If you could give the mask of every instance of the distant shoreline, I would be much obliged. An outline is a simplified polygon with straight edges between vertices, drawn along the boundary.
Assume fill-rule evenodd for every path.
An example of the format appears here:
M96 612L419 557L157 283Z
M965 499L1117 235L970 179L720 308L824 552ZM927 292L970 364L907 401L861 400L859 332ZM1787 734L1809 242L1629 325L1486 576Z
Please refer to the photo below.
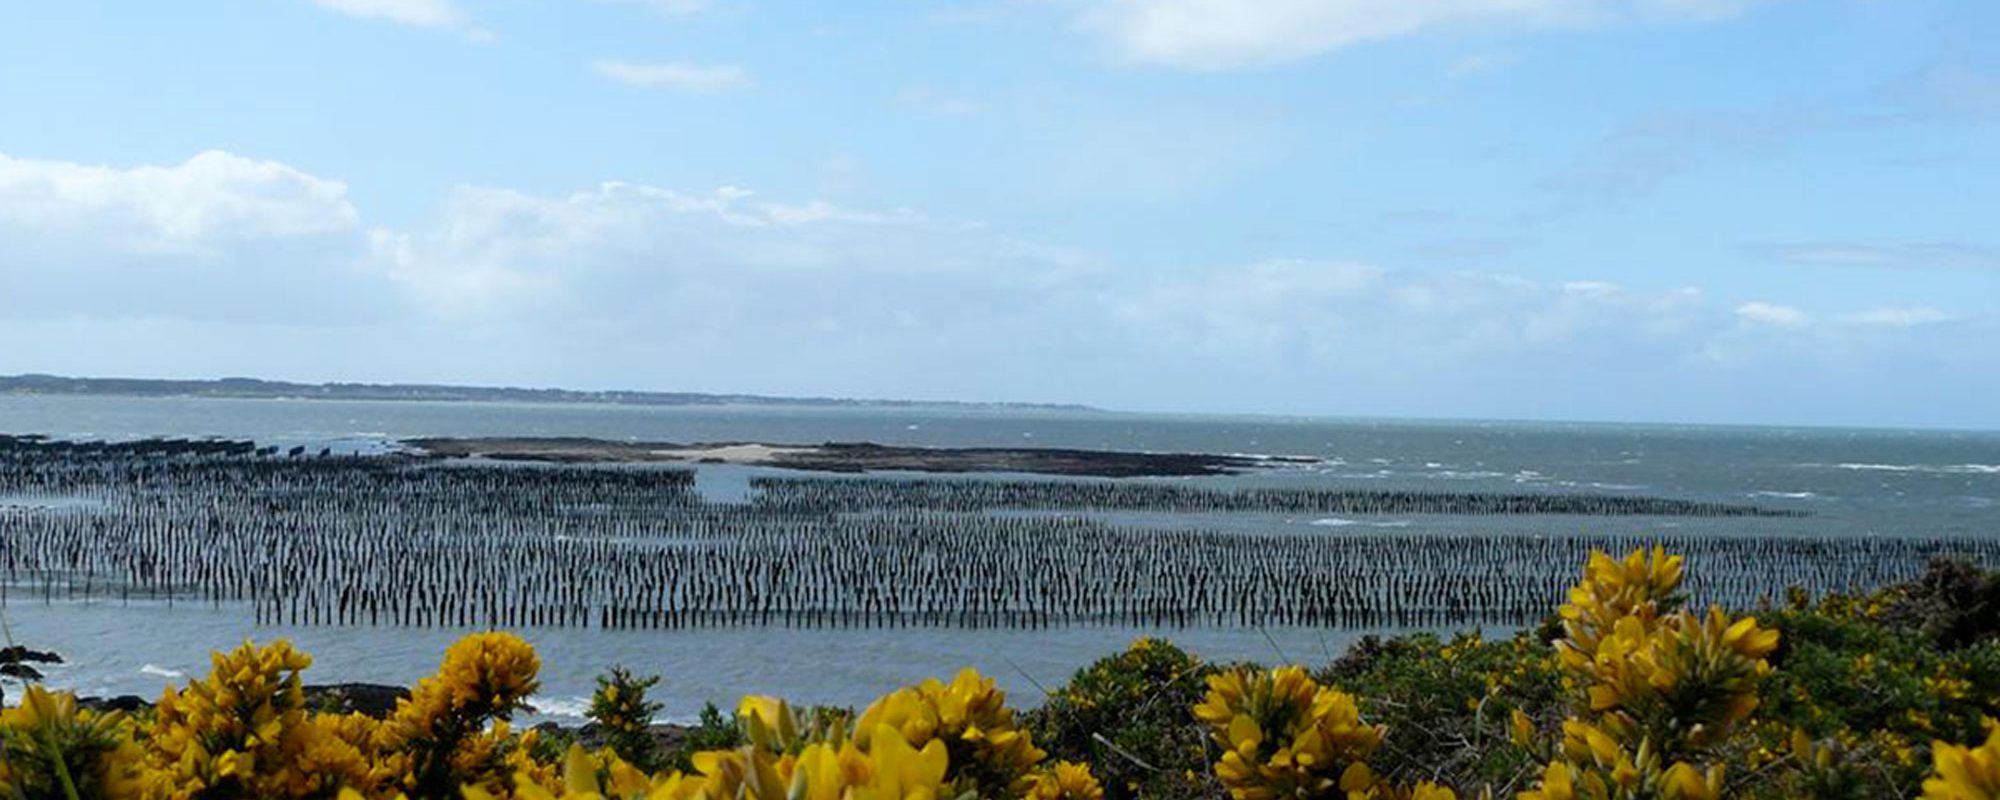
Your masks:
M1075 404L904 400L636 391L590 391L538 388L464 386L439 384L303 383L245 378L199 379L88 378L35 374L0 376L0 395L109 396L163 398L389 401L436 402L524 402L566 404L602 404L663 407L739 406L1053 411L1100 413L1102 409Z
M731 464L823 472L857 473L887 471L938 473L1018 473L1102 477L1184 477L1226 475L1278 466L1316 464L1319 459L1302 456L1260 457L1195 453L1161 453L1051 448L953 448L898 446L865 442L812 444L627 442L577 437L428 437L403 440L399 443L427 457L584 464L637 463Z

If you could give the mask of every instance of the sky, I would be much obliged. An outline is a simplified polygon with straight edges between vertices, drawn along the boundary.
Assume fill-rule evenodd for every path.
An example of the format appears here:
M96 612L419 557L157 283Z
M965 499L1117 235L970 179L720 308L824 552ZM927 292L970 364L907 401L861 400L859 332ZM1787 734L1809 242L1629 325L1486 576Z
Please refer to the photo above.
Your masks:
M402 382L987 401L1040 401L1166 412L2000 428L2000 36L2000 4L1982 0L904 0L823 4L766 0L135 0L0 3L0 373Z

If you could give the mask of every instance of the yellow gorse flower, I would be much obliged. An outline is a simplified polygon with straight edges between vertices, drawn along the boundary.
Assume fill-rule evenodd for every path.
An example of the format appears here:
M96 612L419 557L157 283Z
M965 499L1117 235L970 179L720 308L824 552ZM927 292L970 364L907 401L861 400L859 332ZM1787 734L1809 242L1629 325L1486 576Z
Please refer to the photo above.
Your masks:
M1712 799L1722 790L1723 768L1718 764L1705 767L1669 757L1704 750L1730 736L1756 707L1759 683L1771 670L1766 658L1778 645L1778 632L1760 627L1755 617L1733 619L1718 607L1703 614L1681 609L1682 560L1657 548L1636 551L1621 560L1593 552L1586 565L1583 580L1569 591L1570 602L1559 609L1565 637L1554 644L1568 684L1577 688L1584 718L1564 721L1562 745L1548 762L1538 787L1520 796L1526 800L1645 798ZM1512 722L1512 737L1520 744L1532 736L1530 721L1519 717Z
M1933 746L1933 776L1923 783L1924 800L2000 800L2000 727L1994 727L1984 745L1967 747L1941 742Z
M535 731L515 731L507 719L536 688L540 659L525 641L505 633L484 633L462 638L385 720L307 710L300 676L312 660L283 641L217 653L210 674L164 693L154 712L136 719L80 709L73 695L27 686L19 707L0 711L0 798L275 798L537 800L967 800L984 797L1036 800L1102 800L1107 793L1087 763L1049 762L993 680L971 670L890 692L859 713L801 712L777 697L746 696L736 709L746 745L693 754L691 770L649 773L610 750L574 747L553 758ZM1533 671L1560 670L1569 715L1556 736L1519 708L1494 717L1483 700L1469 707L1539 762L1526 800L1706 800L1722 796L1725 756L1753 776L1793 765L1811 780L1780 785L1793 794L1838 784L1842 759L1869 751L1913 779L1927 745L1934 763L1922 796L1936 800L2000 800L2000 728L1976 748L1929 741L1929 731L1965 724L1937 707L1898 710L1893 731L1817 730L1812 720L1752 719L1779 635L1753 617L1681 608L1682 561L1656 548L1617 559L1594 553L1561 612L1563 638L1550 650L1518 637L1509 664L1481 668L1491 650L1469 636L1437 650L1452 670L1485 669L1487 697ZM1365 721L1357 699L1294 666L1213 673L1192 715L1206 733L1214 778L1234 799L1341 798L1348 800L1456 800L1453 786L1391 779L1449 776L1450 770L1417 772L1405 760L1379 776L1369 761L1383 748L1386 728ZM1959 667L1914 670L1888 655L1862 657L1853 671L1922 687L1934 700L1988 700L1991 692ZM644 733L644 681L607 683L597 699L621 712L620 733ZM1138 784L1122 782L1112 793L1137 791ZM1174 763L1193 785L1202 778Z
M63 797L63 789L75 789L80 795L122 799L143 797L149 782L141 755L132 740L132 723L121 714L98 714L78 708L73 694L49 691L37 684L26 687L18 707L0 711L0 797Z
M343 729L338 722L311 722L305 708L300 673L311 665L310 657L281 640L262 647L247 643L226 654L213 654L211 674L178 690L169 688L159 701L146 747L152 779L166 787L167 797L193 797L207 792L273 798L326 796L343 787L368 784L367 757L353 743L341 737Z
M371 743L374 750L387 755L376 761L371 778L380 785L418 795L433 794L461 783L502 785L510 773L505 762L508 750L516 745L507 736L481 731L496 717L505 718L538 688L539 656L523 639L508 633L483 633L466 636L448 648L437 674L419 681L409 696L399 701L394 712L375 729Z
M1702 769L1685 761L1666 765L1649 744L1643 743L1635 750L1628 749L1616 737L1587 723L1571 720L1564 723L1559 757L1548 764L1537 787L1520 795L1521 800L1711 800L1721 795L1724 774L1720 766Z
M1013 787L987 795L1083 799L1101 797L1102 791L1085 766L1063 763L1044 773L1036 770L1042 758L990 679L966 670L948 684L934 680L885 695L851 725L838 715L814 725L780 698L752 695L738 703L738 720L749 743L738 749L695 753L692 771L644 775L609 752L593 755L575 747L566 755L559 781L520 770L514 774L514 797L571 800L680 800L684 798L767 800L898 800L975 797L982 779ZM504 788L468 785L465 796L474 800L503 797Z
M743 698L737 709L737 716L749 740L756 746L781 752L795 750L801 744L800 723L794 711L781 699L768 696L751 695Z
M873 731L881 725L895 730L912 746L922 747L934 740L943 741L956 761L969 761L994 784L993 776L1005 777L1005 785L983 785L983 791L1020 793L1032 785L1032 768L1045 757L1026 730L1019 728L1013 711L1005 705L1005 695L992 680L969 668L958 673L949 684L934 679L890 693L869 706L855 723L858 730Z
M1667 555L1662 547L1651 550L1638 549L1621 561L1601 552L1592 552L1587 561L1583 580L1569 591L1569 602L1558 609L1566 638L1556 644L1565 664L1578 667L1588 663L1599 648L1601 638L1613 632L1621 620L1634 619L1641 629L1651 629L1658 618L1678 607L1681 600L1678 589L1683 577L1684 557Z
M1103 800L1103 789L1091 772L1088 765L1062 761L1037 777L1027 797L1031 800Z
M1216 775L1233 797L1242 800L1319 797L1333 791L1364 791L1376 784L1364 761L1382 742L1383 728L1364 724L1353 696L1317 684L1300 667L1292 666L1266 671L1241 669L1210 676L1208 693L1195 711L1225 752L1215 766Z
M1654 736L1665 746L1704 746L1716 740L1754 709L1756 684L1770 670L1765 658L1777 646L1777 632L1760 628L1754 617L1732 619L1718 607L1704 615L1678 610L1682 562L1656 548L1650 554L1640 549L1621 561L1593 552L1582 581L1570 591L1571 603L1560 608L1566 637L1555 644L1563 667L1582 685L1589 711L1603 716L1603 725L1626 738Z

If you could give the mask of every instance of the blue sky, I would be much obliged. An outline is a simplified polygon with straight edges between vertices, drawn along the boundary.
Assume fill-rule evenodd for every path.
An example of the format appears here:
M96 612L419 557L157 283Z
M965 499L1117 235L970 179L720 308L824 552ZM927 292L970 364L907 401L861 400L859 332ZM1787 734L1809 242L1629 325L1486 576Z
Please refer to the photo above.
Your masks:
M1082 403L1129 409L1314 414L2000 427L2000 43L2000 5L1976 0L1005 0L962 2L775 3L747 0L222 0L0 4L0 372L399 381Z

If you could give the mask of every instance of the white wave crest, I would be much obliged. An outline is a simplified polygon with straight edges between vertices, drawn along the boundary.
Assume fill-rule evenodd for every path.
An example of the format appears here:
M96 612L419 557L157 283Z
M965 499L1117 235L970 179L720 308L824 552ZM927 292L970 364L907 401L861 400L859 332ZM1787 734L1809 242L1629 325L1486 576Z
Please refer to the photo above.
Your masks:
M1410 522L1406 520L1393 520L1377 522L1365 522L1342 518L1331 517L1312 520L1309 524L1322 527L1339 527L1360 526L1384 528L1397 528L1410 526Z
M580 719L587 719L590 702L589 697L551 697L535 696L528 702L539 713L545 716Z
M1977 463L1936 465L1930 464L1841 463L1837 464L1807 463L1798 466L1813 468L1827 468L1854 471L1875 471L1882 472L1987 475L2000 475L2000 464L1981 464Z

